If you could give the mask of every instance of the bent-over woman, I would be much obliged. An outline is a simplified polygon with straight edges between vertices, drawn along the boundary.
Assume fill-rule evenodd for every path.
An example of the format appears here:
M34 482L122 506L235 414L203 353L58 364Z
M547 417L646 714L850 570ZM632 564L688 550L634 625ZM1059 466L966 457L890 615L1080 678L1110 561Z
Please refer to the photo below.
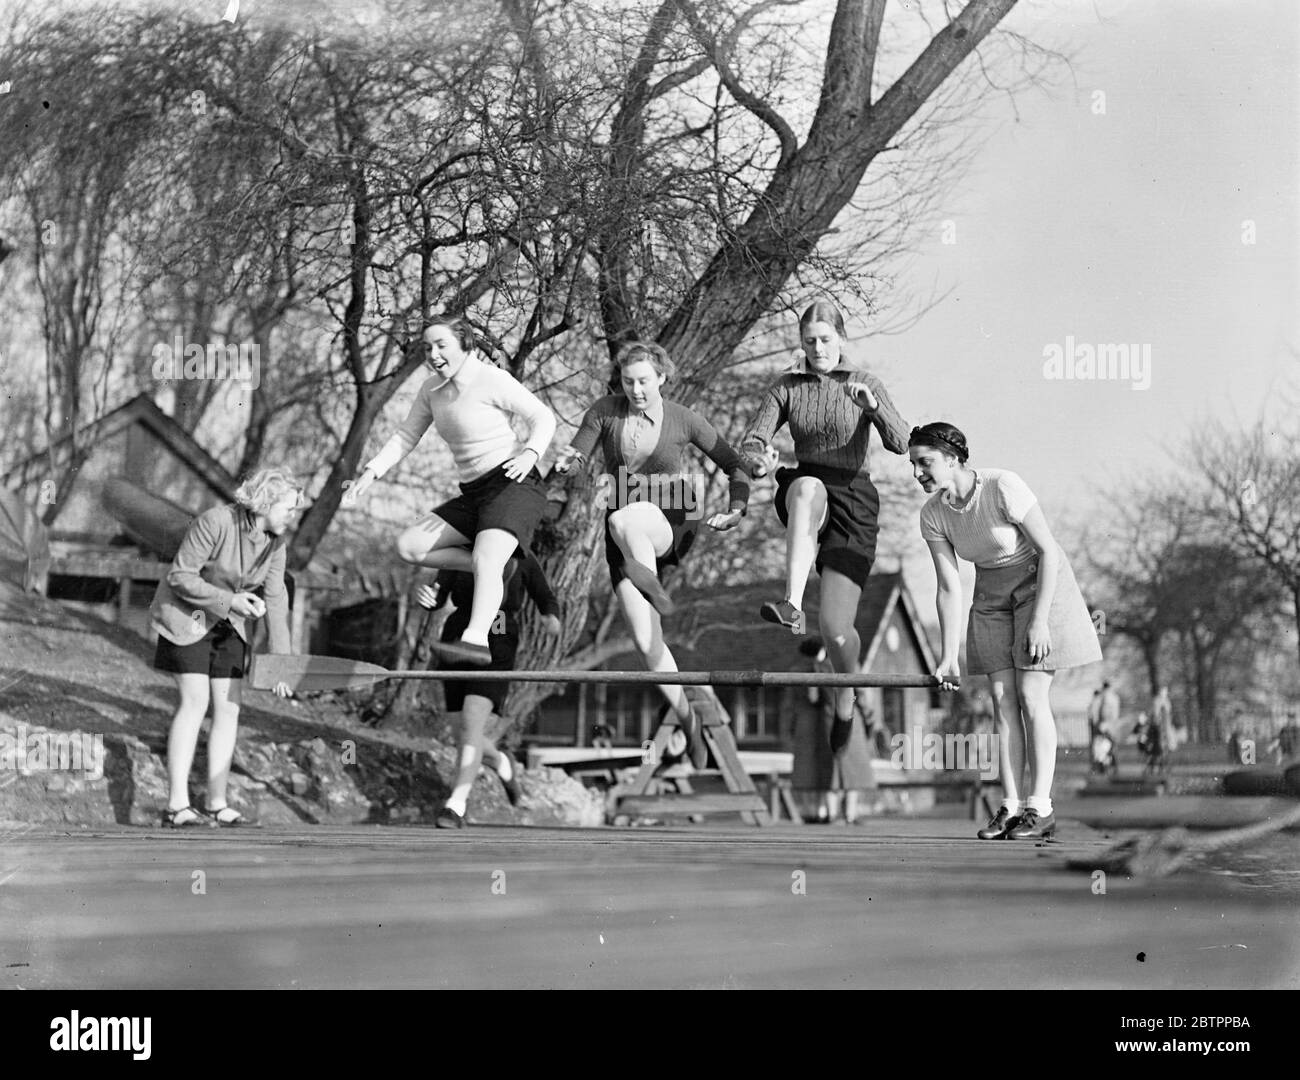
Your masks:
M976 564L976 584L967 629L967 673L988 676L1000 739L999 760L1004 797L1001 807L978 836L982 839L1049 839L1057 828L1051 797L1057 750L1056 727L1049 700L1053 672L1102 660L1100 645L1087 608L1066 557L1054 539L1033 493L1019 476L1010 470L969 468L967 440L961 431L947 423L932 423L912 430L908 447L915 477L930 497L920 511L920 530L930 549L938 578L937 605L943 642L937 675L943 688L953 689L958 678L961 594L957 561L959 557Z

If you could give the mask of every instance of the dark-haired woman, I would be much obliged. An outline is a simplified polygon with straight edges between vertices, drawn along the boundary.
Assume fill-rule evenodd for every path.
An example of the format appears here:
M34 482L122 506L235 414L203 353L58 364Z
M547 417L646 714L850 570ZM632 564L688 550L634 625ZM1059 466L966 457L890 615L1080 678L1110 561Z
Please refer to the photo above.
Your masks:
M403 560L420 566L473 572L475 589L469 620L459 642L439 644L438 653L455 662L486 666L492 661L488 635L501 603L506 562L526 550L547 503L537 465L554 435L556 422L549 409L510 375L478 357L472 330L460 319L433 322L423 334L431 377L424 382L406 419L345 493L341 505L351 508L372 484L413 450L431 424L448 444L459 472L461 495L439 506L398 537L397 550ZM512 415L521 418L529 433L522 445L509 422Z
M699 504L704 478L683 473L685 448L692 444L729 475L729 511L709 516L707 524L718 531L735 528L746 510L750 483L743 461L703 416L662 397L662 388L675 372L666 350L656 344L632 343L622 347L616 358L623 394L604 397L590 406L571 445L557 459L556 470L562 474L590 455L599 441L603 451L606 485L612 497L607 519L606 555L613 585L637 647L650 671L677 672L676 662L663 637L660 614L672 614L673 604L661 585L660 573L679 563L692 544L705 511ZM699 736L696 717L681 686L666 685L658 687L686 733L693 763L700 768L707 762L707 750Z
M930 549L938 578L937 604L943 646L937 674L943 688L954 689L958 677L961 595L957 557L976 565L975 595L967 624L967 667L970 674L988 676L996 715L1004 803L978 836L982 839L1047 839L1057 829L1051 798L1057 747L1056 728L1049 700L1053 672L1102 660L1097 634L1068 562L1052 535L1034 495L1018 475L1007 470L969 468L966 436L950 424L934 423L912 430L908 445L915 478L930 496L920 512L920 530ZM1028 796L1022 801L1026 766Z
M907 427L878 377L850 365L841 352L846 329L837 307L821 300L806 308L798 324L804 359L803 368L783 374L768 391L742 445L753 475L760 476L774 466L777 455L770 442L780 427L787 424L794 442L797 467L777 469L774 505L787 533L787 593L783 600L764 604L759 615L802 634L806 630L801 604L810 569L815 565L821 577L820 630L835 672L854 672L859 670L861 643L854 624L862 589L874 562L880 501L867 467L871 431L875 427L885 448L896 454L906 453ZM831 747L838 753L846 746L852 729L854 691L843 688L836 695Z

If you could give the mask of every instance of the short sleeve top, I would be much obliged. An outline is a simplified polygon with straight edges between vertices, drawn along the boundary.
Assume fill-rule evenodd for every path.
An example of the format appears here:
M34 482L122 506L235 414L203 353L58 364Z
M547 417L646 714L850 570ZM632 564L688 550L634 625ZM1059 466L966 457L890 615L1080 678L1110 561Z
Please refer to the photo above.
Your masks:
M948 540L957 555L981 568L992 569L1019 564L1034 557L1037 551L1019 527L1038 500L1018 474L1007 470L990 468L976 471L976 486L968 502L959 508L949 505L940 492L926 501L920 512L920 526L923 539L928 542Z

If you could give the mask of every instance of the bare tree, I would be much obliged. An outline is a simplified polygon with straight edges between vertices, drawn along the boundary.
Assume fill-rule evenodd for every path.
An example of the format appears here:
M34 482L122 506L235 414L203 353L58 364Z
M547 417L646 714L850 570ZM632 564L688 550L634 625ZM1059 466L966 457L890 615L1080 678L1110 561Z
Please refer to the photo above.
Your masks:
M489 356L537 390L564 416L576 416L599 388L594 372L620 342L639 336L665 345L684 369L677 401L699 403L723 373L765 348L760 331L786 316L790 291L816 281L865 309L878 310L885 269L962 140L942 141L1004 60L990 36L1016 0L970 0L932 29L908 12L886 19L886 0L838 0L828 20L825 5L789 0L656 0L616 6L590 0L538 6L513 0L377 0L354 20L347 9L291 3L267 20L200 34L200 23L137 16L163 73L150 75L153 99L124 96L179 152L147 158L162 179L149 189L185 195L151 212L170 221L160 230L158 292L171 289L205 249L220 267L174 304L179 319L214 336L239 332L283 351L275 397L257 400L242 423L242 461L289 447L306 423L326 430L313 448L319 492L295 536L292 563L301 567L321 545L383 409L420 363L419 351L402 346L436 312L464 313L480 332ZM538 553L571 607L562 641L541 646L526 631L524 663L558 663L587 624L586 599L601 559L603 516L590 500L570 500L538 536ZM90 51L101 44L81 23L55 16L41 26ZM284 345L303 326L331 341L328 350ZM197 92L207 111L201 124L177 118ZM220 158L220 184L200 184L203 163ZM920 169L916 183L901 182L900 162ZM88 93L102 94L101 65L87 81ZM196 413L212 400L192 392ZM979 65L964 62L985 45Z
M1274 430L1263 419L1242 431L1232 431L1219 421L1204 425L1187 453L1198 473L1213 494L1212 514L1226 525L1238 550L1249 555L1288 596L1297 631L1300 636L1300 461L1295 452L1297 432L1292 422L1289 430Z

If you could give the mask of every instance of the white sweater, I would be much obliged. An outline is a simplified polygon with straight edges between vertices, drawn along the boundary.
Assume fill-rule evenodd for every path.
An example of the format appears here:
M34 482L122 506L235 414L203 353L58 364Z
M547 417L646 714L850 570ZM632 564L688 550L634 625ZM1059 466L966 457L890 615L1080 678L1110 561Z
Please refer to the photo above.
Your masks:
M471 354L453 378L444 381L432 376L424 382L406 419L366 467L380 478L412 451L431 424L450 447L462 484L479 478L526 449L535 450L539 462L555 434L556 422L550 410L512 376ZM521 416L529 428L528 440L521 445L509 422L510 414Z

